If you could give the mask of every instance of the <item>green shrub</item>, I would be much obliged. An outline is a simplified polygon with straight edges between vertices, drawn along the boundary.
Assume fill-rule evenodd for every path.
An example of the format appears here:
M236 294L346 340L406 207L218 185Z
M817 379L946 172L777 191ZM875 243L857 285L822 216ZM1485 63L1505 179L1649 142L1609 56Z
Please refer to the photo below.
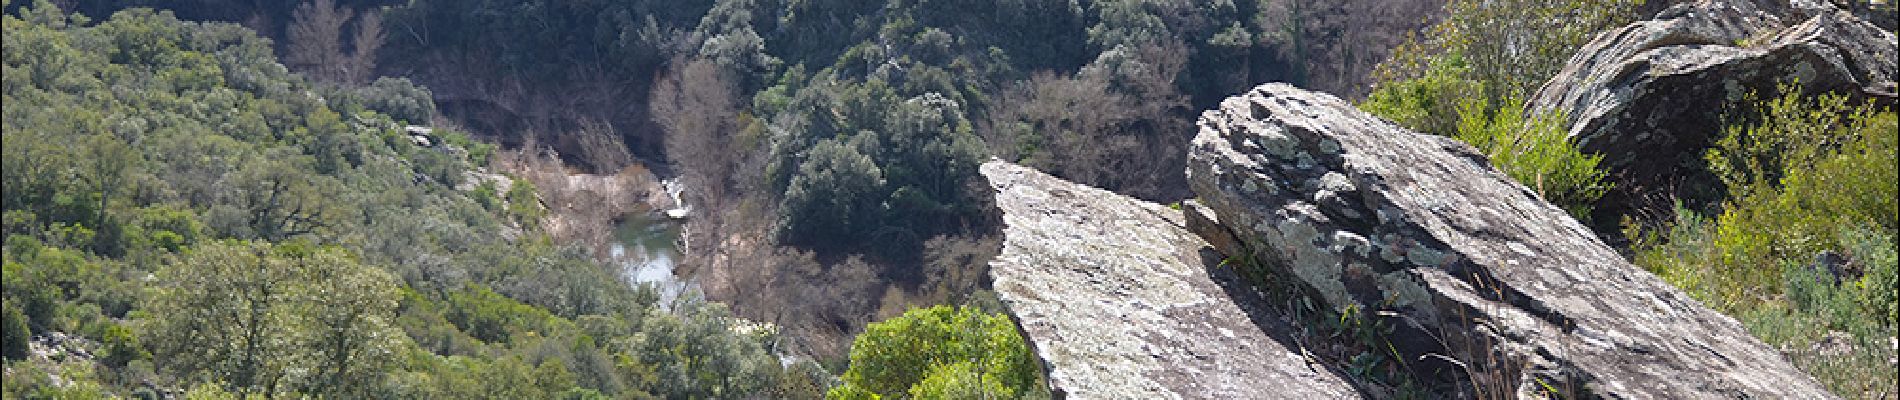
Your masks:
M499 196L499 190L494 181L484 180L476 185L469 195L476 203L486 210L493 211L500 210L502 206L501 198Z
M150 353L146 351L140 343L137 335L129 328L122 324L115 322L105 322L99 338L104 350L104 356L102 360L106 365L116 368L125 366L132 361L151 358Z
M1799 91L1784 89L1785 96L1761 104L1755 121L1730 126L1705 155L1713 170L1728 186L1730 197L1723 211L1711 218L1678 209L1678 221L1665 233L1632 232L1636 263L1716 309L1737 317L1751 332L1769 344L1788 350L1791 361L1841 395L1852 396L1892 389L1896 383L1889 361L1896 355L1888 340L1896 331L1896 237L1900 175L1895 160L1900 128L1895 112L1873 113L1847 106L1842 96L1803 97ZM1823 251L1845 256L1847 265L1828 268L1814 263ZM1826 348L1846 347L1845 354Z
M1749 287L1774 288L1779 276L1752 266L1777 265L1779 261L1806 262L1822 251L1847 252L1855 235L1846 234L1861 226L1891 233L1900 224L1896 222L1896 179L1900 179L1895 166L1895 117L1891 112L1875 116L1857 115L1827 133L1814 133L1810 126L1787 126L1785 121L1772 121L1747 130L1755 143L1782 142L1777 151L1767 151L1741 158L1732 146L1710 150L1710 160L1733 158L1752 160L1747 168L1729 169L1725 179L1734 179L1730 191L1735 197L1720 217L1710 244L1718 258L1711 261L1723 267L1714 270L1737 290ZM1785 110L1784 116L1810 114L1812 109ZM1781 124L1789 129L1767 129ZM1725 138L1723 144L1742 142Z
M367 86L355 88L354 94L360 99L364 108L382 113L411 124L428 124L434 115L435 106L429 89L416 85L406 78L381 77Z
M1863 307L1869 311L1869 315L1881 319L1890 328L1900 320L1900 268L1895 267L1900 264L1900 253L1893 244L1897 241L1892 236L1884 237L1866 232L1870 234L1855 235L1856 240L1849 244L1850 254L1855 254L1867 269L1857 284L1860 292L1860 301Z
M1823 157L1852 141L1871 121L1871 109L1866 107L1852 108L1844 95L1830 93L1806 98L1798 85L1788 84L1778 88L1784 95L1761 103L1758 107L1738 113L1746 117L1733 117L1734 122L1725 128L1705 157L1711 169L1731 191L1731 196L1742 197L1751 188L1779 187L1785 173L1810 168Z
M1502 108L1487 116L1483 103L1472 98L1458 105L1458 128L1455 138L1472 145L1487 156L1497 168L1542 196L1545 200L1562 208L1579 220L1588 219L1593 204L1613 185L1604 181L1605 173L1597 168L1603 156L1584 154L1568 141L1561 114L1526 117L1521 101L1507 100Z
M25 314L17 307L11 299L7 298L0 307L5 314L0 314L0 358L7 360L17 360L27 358L31 333Z
M972 362L965 361L938 365L931 368L924 378L908 390L909 398L920 399L980 399L984 398L1005 399L1021 398L1016 389L1004 386L1004 382L994 379L987 379Z
M546 215L546 211L541 204L535 186L531 183L524 179L515 179L510 188L505 195L508 204L507 209L509 215L523 227L537 227L541 219Z
M1040 370L1012 321L1002 314L988 314L971 307L940 306L911 310L900 316L868 325L865 332L855 339L852 347L850 366L842 378L845 384L830 391L826 396L833 399L891 397L913 394L989 393L1006 399L1042 391Z
M446 315L448 321L475 338L490 343L510 343L521 334L546 335L548 322L556 317L546 311L514 300L496 293L485 286L474 286L448 295Z
M1579 219L1587 219L1592 206L1613 184L1604 181L1605 173L1597 168L1602 156L1584 154L1568 141L1563 115L1528 115L1520 99L1508 97L1492 103L1485 95L1488 82L1469 78L1474 74L1459 52L1449 52L1429 58L1429 64L1417 78L1383 83L1358 105L1360 109L1415 131L1453 137L1472 145L1488 157L1497 168Z
M1461 103L1472 100L1481 100L1484 88L1484 83L1465 78L1469 70L1462 58L1455 54L1432 58L1429 66L1420 78L1384 83L1379 86L1357 107L1367 112L1390 120L1405 128L1421 132L1449 136L1455 134L1459 128Z

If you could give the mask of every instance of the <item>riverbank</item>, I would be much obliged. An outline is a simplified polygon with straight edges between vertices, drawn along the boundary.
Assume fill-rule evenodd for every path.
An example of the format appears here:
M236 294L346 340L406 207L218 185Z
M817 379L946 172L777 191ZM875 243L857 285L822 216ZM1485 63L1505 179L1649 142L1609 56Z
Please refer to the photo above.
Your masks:
M585 246L597 258L607 262L613 259L613 247L618 243L615 232L619 223L634 214L676 208L675 202L656 175L637 163L610 174L585 173L564 165L557 154L549 150L534 151L516 150L503 153L495 162L495 167L500 171L533 184L548 213L540 222L542 228L557 241Z

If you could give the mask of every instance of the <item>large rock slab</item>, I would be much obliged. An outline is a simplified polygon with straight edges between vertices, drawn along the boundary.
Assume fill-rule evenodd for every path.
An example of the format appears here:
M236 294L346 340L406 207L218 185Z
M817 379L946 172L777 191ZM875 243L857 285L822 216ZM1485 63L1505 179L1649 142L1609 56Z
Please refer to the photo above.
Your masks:
M1604 164L1620 188L1604 198L1604 218L1635 212L1666 215L1677 197L1702 204L1723 193L1702 175L1701 155L1725 124L1724 117L1744 115L1749 92L1766 98L1778 95L1778 85L1798 83L1806 93L1834 92L1891 106L1895 101L1896 35L1822 0L1701 0L1673 6L1650 19L1599 34L1568 61L1565 67L1532 97L1527 107L1534 112L1563 112L1568 119L1570 136L1587 152L1605 155Z
M1359 111L1337 97L1270 83L1229 99L1203 115L1190 151L1189 181L1199 198L1244 245L1242 250L1303 285L1335 310L1355 309L1399 326L1392 343L1407 360L1457 358L1459 366L1432 370L1421 361L1418 373L1441 382L1478 381L1482 390L1527 396L1548 388L1621 398L1830 398L1834 396L1733 320L1698 303L1652 275L1629 264L1582 225L1495 169L1473 148L1450 139L1412 132Z
M1004 251L991 265L995 290L1019 322L1036 353L1045 363L1054 390L1071 398L1178 399L1349 398L1362 397L1346 380L1324 367L1308 364L1299 351L1287 345L1289 326L1267 315L1257 294L1234 276L1231 268L1219 268L1222 257L1186 228L1182 212L1056 178L1031 169L995 160L980 167L994 189L1006 224Z

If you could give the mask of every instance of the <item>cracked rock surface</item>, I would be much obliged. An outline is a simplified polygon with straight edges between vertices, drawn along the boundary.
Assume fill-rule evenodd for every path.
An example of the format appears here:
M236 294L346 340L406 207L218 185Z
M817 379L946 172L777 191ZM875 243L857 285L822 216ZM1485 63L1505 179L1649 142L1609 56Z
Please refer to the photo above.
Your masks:
M1257 291L1241 282L1201 238L1188 231L1181 211L1059 179L1019 165L991 160L980 169L997 193L996 201L1006 225L1004 251L991 265L995 291L1008 307L1048 371L1053 390L1069 398L1214 399L1296 398L1329 399L1363 397L1346 379L1324 367L1310 364L1289 341L1290 326L1268 314Z
M1449 382L1476 380L1488 388L1527 397L1552 386L1618 398L1834 398L1822 386L1744 330L1738 322L1700 304L1654 276L1631 265L1579 223L1495 169L1475 149L1451 139L1412 132L1362 112L1338 98L1281 84L1267 84L1227 100L1202 116L1190 152L1188 178L1199 199L1239 241L1239 249L1224 250L1262 260L1278 274L1295 280L1336 311L1354 309L1394 324L1393 345L1409 361L1435 354L1460 359L1461 367L1414 362L1419 374ZM1016 243L1018 220L1011 220L1010 242Z

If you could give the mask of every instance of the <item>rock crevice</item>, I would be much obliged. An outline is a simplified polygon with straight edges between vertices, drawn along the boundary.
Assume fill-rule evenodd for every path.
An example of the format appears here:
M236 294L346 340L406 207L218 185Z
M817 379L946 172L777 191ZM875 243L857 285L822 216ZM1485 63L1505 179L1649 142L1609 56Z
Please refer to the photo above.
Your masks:
M1186 227L1188 223L1181 211L1058 179L1032 169L994 160L980 167L994 189L1006 223L1004 251L992 264L993 287L1016 319L1047 369L1054 391L1070 398L1232 399L1237 398L1357 398L1363 395L1343 377L1324 366L1310 363L1291 341L1291 326L1274 316L1259 293L1222 265L1222 256Z
M1392 343L1411 360L1437 353L1459 359L1457 366L1418 372L1431 377L1487 378L1485 389L1528 396L1556 382L1598 395L1646 398L1717 397L1826 398L1832 395L1728 317L1707 308L1627 262L1582 225L1493 168L1473 148L1449 139L1411 132L1364 113L1334 97L1270 83L1230 99L1203 116L1190 152L1189 181L1216 220L1233 232L1241 248L1223 251L1261 260L1311 290L1329 307L1379 312L1400 328Z
M1570 136L1584 151L1605 156L1604 164L1619 186L1598 210L1604 218L1633 213L1666 215L1677 198L1696 204L1714 201L1722 191L1704 184L1699 157L1723 125L1745 117L1750 94L1766 99L1778 95L1781 85L1797 85L1806 93L1837 93L1891 107L1896 103L1897 42L1894 34L1822 0L1701 0L1673 6L1650 19L1600 34L1576 53L1562 70L1531 97L1527 108L1538 113L1562 112L1567 118Z

